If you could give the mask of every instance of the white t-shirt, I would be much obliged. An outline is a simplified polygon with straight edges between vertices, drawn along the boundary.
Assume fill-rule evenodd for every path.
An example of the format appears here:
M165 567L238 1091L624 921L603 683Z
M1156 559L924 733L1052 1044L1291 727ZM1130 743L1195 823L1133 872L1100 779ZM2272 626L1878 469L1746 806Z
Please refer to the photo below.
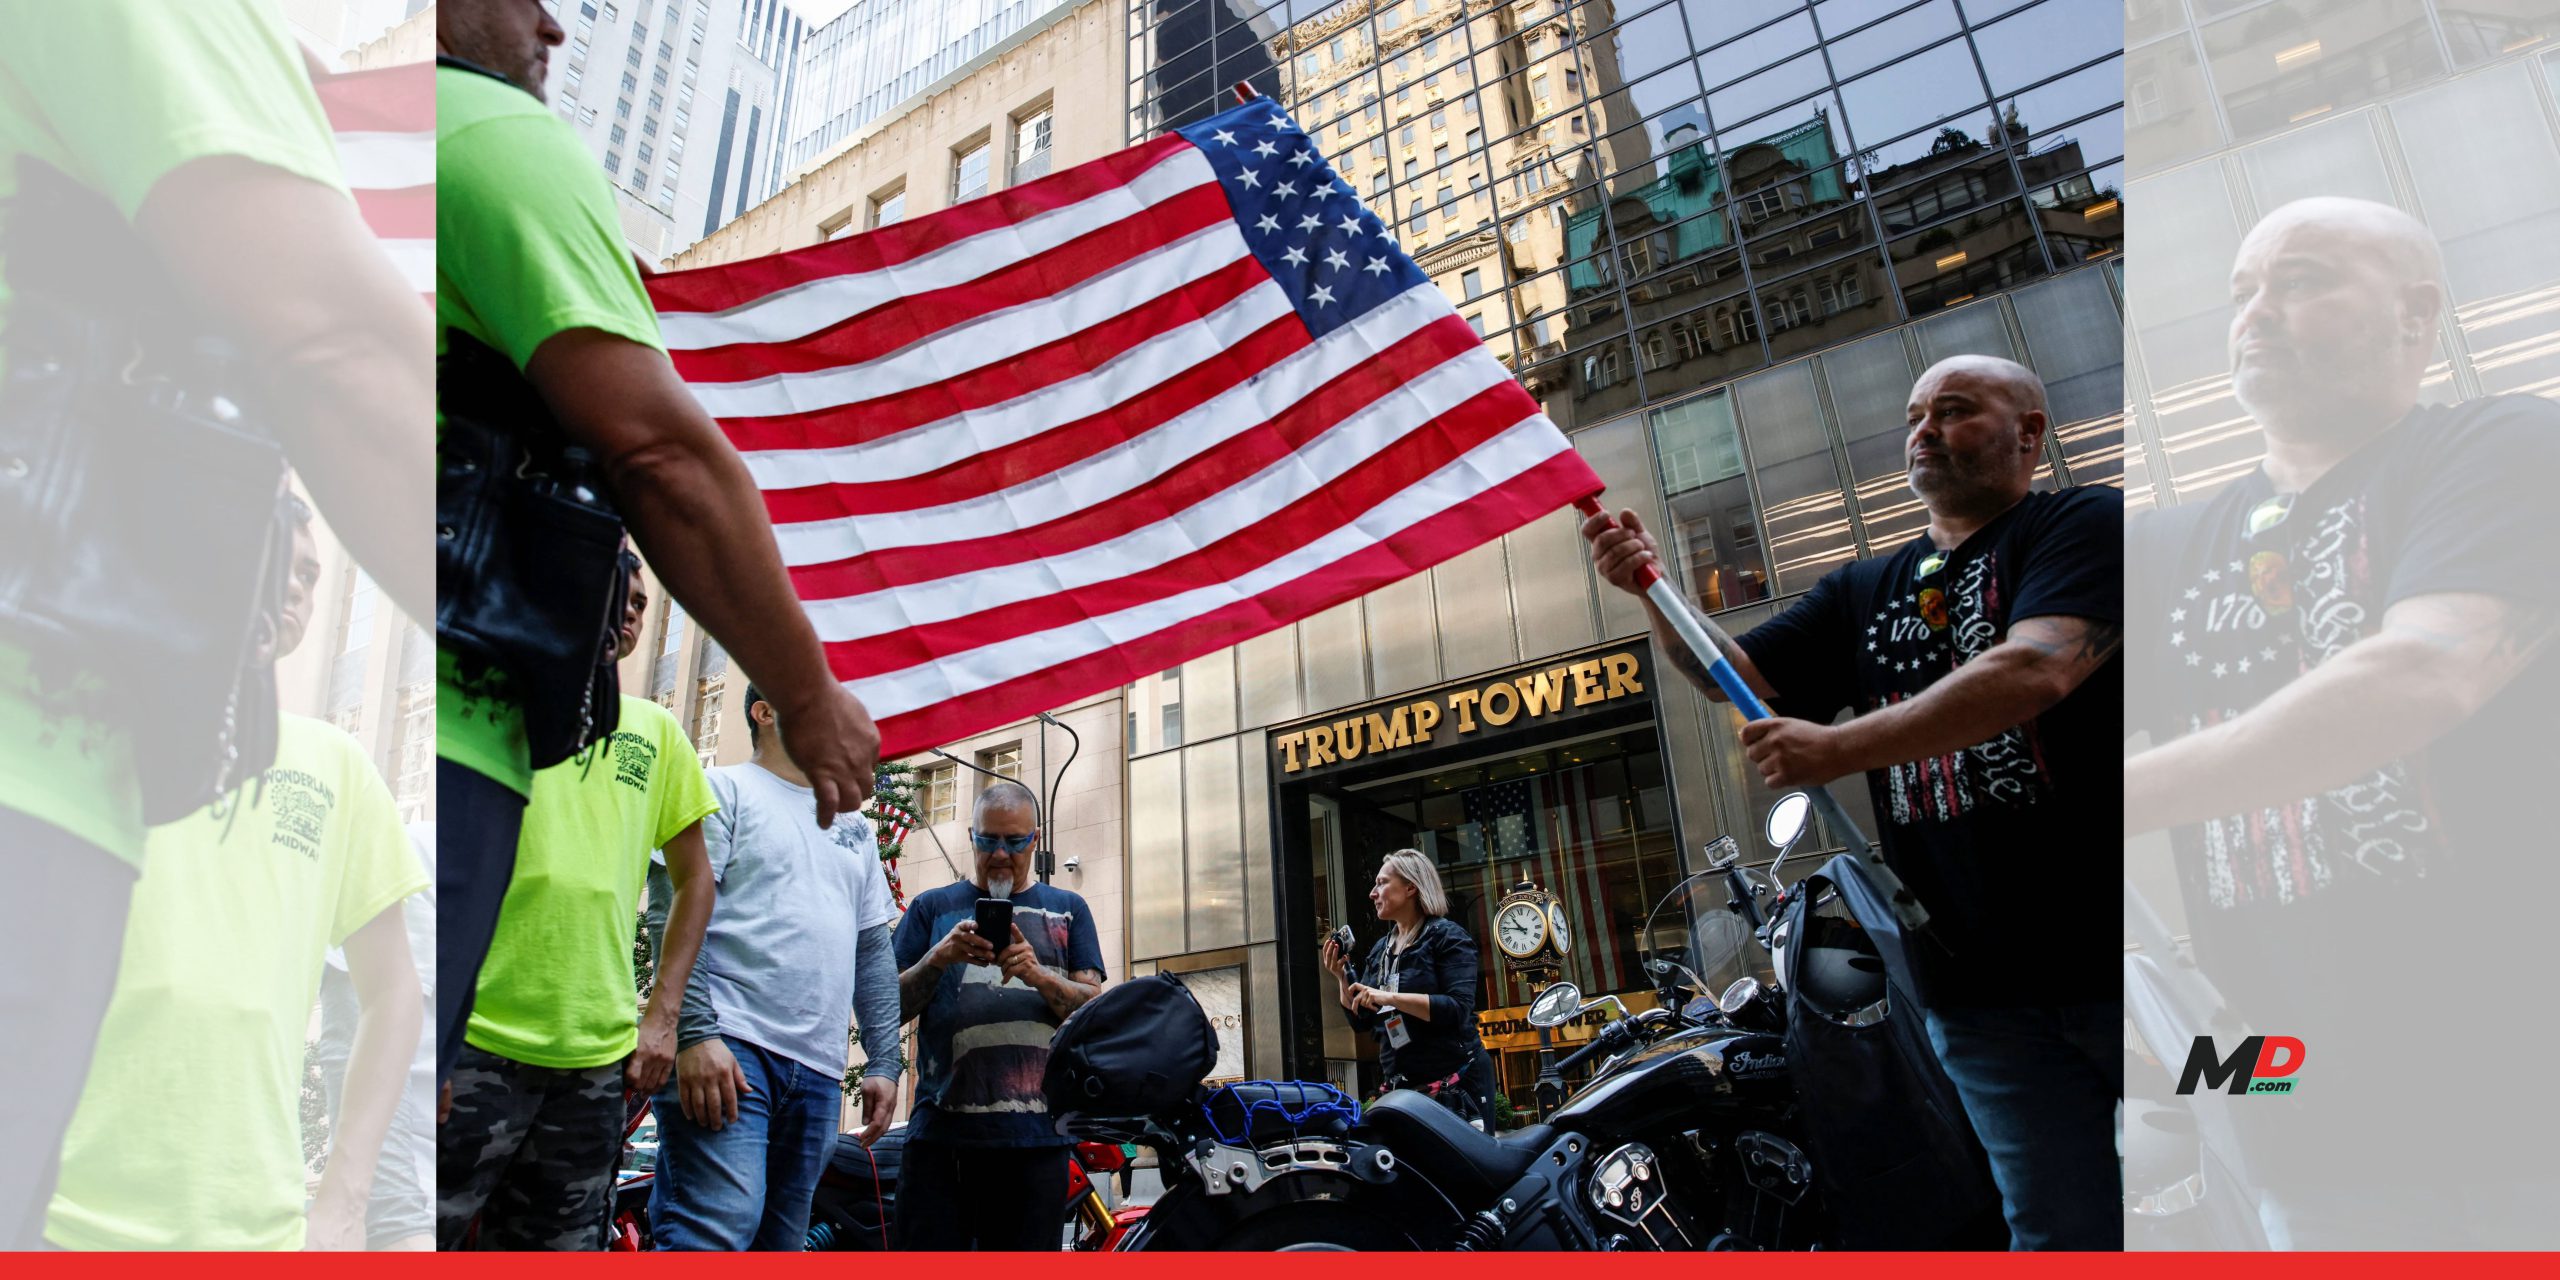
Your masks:
M898 918L871 822L860 814L840 814L827 831L814 826L814 793L750 762L708 771L721 810L701 823L718 896L694 972L715 1007L719 1034L749 1042L830 1075L841 1076L846 1067L860 933Z

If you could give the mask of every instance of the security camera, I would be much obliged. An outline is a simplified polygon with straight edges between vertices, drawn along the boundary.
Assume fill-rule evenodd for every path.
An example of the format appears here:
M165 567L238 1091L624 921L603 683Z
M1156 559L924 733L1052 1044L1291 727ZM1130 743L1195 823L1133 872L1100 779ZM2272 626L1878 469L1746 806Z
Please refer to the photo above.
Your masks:
M1064 859L1063 866L1065 870L1072 873L1080 871L1081 858L1076 855L1069 855Z

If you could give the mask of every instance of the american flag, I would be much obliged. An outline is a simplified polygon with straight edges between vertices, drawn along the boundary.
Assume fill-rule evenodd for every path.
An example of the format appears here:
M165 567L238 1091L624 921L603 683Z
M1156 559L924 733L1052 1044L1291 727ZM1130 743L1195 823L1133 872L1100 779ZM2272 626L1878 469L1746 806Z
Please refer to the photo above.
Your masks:
M1541 777L1539 785L1550 889L1566 907L1574 952L1601 990L1621 990L1643 984L1640 976L1623 973L1625 946L1610 907L1603 862L1605 833L1625 825L1619 797L1596 790L1597 770L1585 765Z
M675 366L742 453L766 500L784 560L836 673L871 707L891 757L992 728L1265 632L1420 571L1602 487L1568 442L1275 104L1260 98L1118 154L905 223L768 258L655 276L648 281Z
M314 85L335 136L343 174L363 216L403 274L422 296L432 296L435 274L435 96L432 63L416 63L338 74L315 69Z

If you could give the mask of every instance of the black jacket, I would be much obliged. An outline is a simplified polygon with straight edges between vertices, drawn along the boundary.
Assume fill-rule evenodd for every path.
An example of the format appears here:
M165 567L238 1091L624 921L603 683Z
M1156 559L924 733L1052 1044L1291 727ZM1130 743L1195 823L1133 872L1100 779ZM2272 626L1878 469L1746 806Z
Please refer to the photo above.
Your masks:
M1345 1010L1353 1027L1371 1032L1378 1041L1381 1070L1389 1077L1413 1086L1473 1068L1481 1047L1475 1020L1481 958L1477 944L1463 927L1444 917L1427 920L1413 946L1391 961L1394 931L1379 939L1351 977L1368 986L1430 996L1430 1018L1407 1015L1403 1021L1412 1038L1401 1051L1389 1045L1381 1014ZM1396 980L1387 981L1392 962Z

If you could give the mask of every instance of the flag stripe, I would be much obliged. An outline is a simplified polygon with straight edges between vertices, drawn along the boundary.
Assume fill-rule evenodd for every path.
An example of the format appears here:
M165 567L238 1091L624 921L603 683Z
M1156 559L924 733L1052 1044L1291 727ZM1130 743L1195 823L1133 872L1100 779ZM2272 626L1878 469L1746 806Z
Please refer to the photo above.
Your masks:
M389 189L358 188L353 191L360 213L376 235L388 240L432 240L435 234L436 198L433 184Z
M1569 448L1543 417L1530 417L1462 458L1315 540L1234 579L897 670L863 683L883 685L874 714L898 714L919 704L930 690L941 689L944 697L967 693L1034 671L1065 656L1101 652L1158 631L1178 627L1237 600L1277 588L1336 563L1442 511L1464 505L1481 487L1506 480ZM865 673L838 669L838 675L856 679Z
M932 386L805 414L722 419L722 425L765 487L797 488L851 474L835 463L862 444L904 435L901 448L927 440L957 439L973 451L975 436L1000 419L1005 438L1026 438L1097 411L1168 376L1203 339L1224 336L1230 343L1291 312L1286 299L1255 262L1244 259L1086 331L1057 338L1008 362L964 373ZM925 448L934 461L913 464L918 471L949 463L953 455ZM1034 394L1054 387L1065 391L1059 399L1033 400ZM940 438L918 430L931 425L949 428Z
M1213 400L1307 342L1304 332L1284 311L1218 357L1186 363L1171 377L1121 405L1045 431L998 451L964 452L969 442L951 432L914 444L958 451L958 459L927 472L913 473L892 464L868 471L860 454L887 455L888 449L849 450L833 458L810 458L835 475L872 474L881 478L871 481L837 481L765 492L768 515L777 526L855 515L887 513L962 502L1025 483L1125 443ZM808 455L783 455L785 467ZM898 451L912 456L923 450L911 447Z
M1427 424L1439 430L1410 433L1356 464L1335 483L1273 508L1248 496L1211 514L1231 516L1239 527L1221 538L1190 528L1208 507L1189 510L1161 541L1175 542L1188 533L1204 544L1119 577L1043 591L1038 583L1010 583L1011 591L990 590L989 574L946 579L927 590L899 593L903 626L881 625L875 615L812 604L812 620L858 618L870 625L862 637L827 644L831 663L841 670L872 671L912 665L988 644L1070 624L1078 618L1108 615L1159 599L1237 579L1319 540L1339 512L1374 509L1494 434L1500 420L1487 418L1473 401ZM1035 574L1066 573L1064 558L1031 567ZM1108 572L1129 562L1092 556L1103 563L1086 572ZM927 612L949 615L928 621Z
M859 236L732 266L666 273L651 279L651 292L661 311L662 336L671 349L693 349L739 342L785 343L872 309L907 292L945 287L973 278L988 267L1051 248L1195 187L1215 184L1214 175L1194 149L1159 142L940 213Z
M413 288L423 295L432 295L435 286L436 260L436 245L432 238L425 239L387 240L381 242L396 268Z
M855 639L904 623L945 620L1036 599L1041 593L1089 586L1178 558L1188 551L1250 529L1284 507L1343 483L1364 461L1405 445L1409 436L1435 436L1426 446L1459 440L1459 428L1442 420L1461 406L1476 405L1490 422L1467 446L1512 423L1480 396L1504 381L1499 364L1481 358L1449 359L1417 378L1410 375L1454 340L1438 325L1357 378L1344 378L1246 435L1157 472L1140 450L1116 451L1105 459L1138 470L1134 482L1103 476L1077 482L1076 489L1122 492L1114 501L1086 508L1072 517L989 538L918 542L911 563L924 573L893 588L895 602L873 595L833 601L809 589L802 592L822 640ZM1407 477L1420 478L1465 451L1442 447L1433 463ZM1020 510L1030 499L1007 494L993 501L994 511ZM1363 510L1382 495L1371 493L1327 515ZM968 510L948 516L966 527ZM1343 487L1346 502L1358 489Z
M1222 194L1212 185L1191 189L1136 216L1111 223L1059 246L941 289L920 291L897 298L787 345L745 344L671 352L678 373L689 382L708 384L751 381L769 374L807 372L872 361L1000 313L1031 306L1104 273L1117 271L1159 249L1228 222L1229 212Z
M332 130L344 180L363 219L404 279L420 296L431 300L435 286L435 90L432 64L422 62L321 77L313 83Z
M844 405L878 395L930 386L957 373L990 366L1040 347L1062 335L1084 329L1250 256L1248 249L1230 221L1170 243L1144 261L1124 264L1034 303L943 330L931 338L870 361L813 372L787 373L745 381L691 384L699 401L716 417L779 415Z
M1319 428L1366 401L1341 400L1353 388L1368 387L1373 398L1477 346L1471 331L1449 316L1401 334L1382 322L1373 335L1385 351L1353 345L1308 346L1283 314L1240 339L1220 334L1221 343L1135 399L1063 425L1041 437L1055 442L1045 456L983 418L974 436L986 447L1009 450L989 466L1020 462L1023 473L1001 491L985 487L950 494L939 504L894 484L878 486L881 511L868 515L853 508L827 512L817 490L792 506L818 512L821 518L787 521L774 511L787 565L839 560L903 546L946 544L1045 525L1092 506L1097 496L1140 497L1148 476L1162 477L1185 460L1198 459L1277 420L1274 408L1303 413L1320 393L1344 407ZM950 509L939 524L923 528L907 513L937 506ZM1022 406L1035 422L1053 418L1056 398ZM1238 478L1254 469L1237 455L1222 455L1225 475ZM1384 319L1412 323L1431 320L1429 308L1417 306ZM946 449L970 444L970 438L947 433L921 444ZM1379 386L1375 375L1345 382L1373 362L1395 380ZM1055 528L1043 532L1050 552L1088 544L1058 540ZM1267 353L1257 336L1268 333L1277 358L1257 365L1251 359ZM1090 381L1068 391L1102 390ZM1417 344L1414 337L1427 331L1437 335ZM1128 487L1110 487L1115 475ZM1501 377L1497 368L1478 375Z
M434 181L436 144L434 132L394 133L344 131L337 133L337 145L344 181L352 189L390 189L430 184Z
M318 81L314 87L334 130L433 134L437 117L434 80L431 63L419 62L335 74Z
M1377 357L1388 383L1349 377L1353 371L1298 357L1193 411L1166 428L1073 470L966 506L777 527L776 533L786 564L796 568L825 565L855 572L862 561L912 549L925 554L908 558L914 573L884 572L880 585L915 582L1077 551L1119 536L1161 515L1210 498L1258 469L1231 441L1284 417L1283 439L1308 441L1330 426L1400 382L1434 373L1447 364L1455 371L1431 383L1418 382L1405 402L1409 412L1436 395L1451 404L1504 375L1491 359L1452 361L1450 316ZM804 600L829 599L821 579L799 578ZM1256 404L1268 385L1293 394L1271 396L1281 410L1270 416ZM1338 345L1310 350L1340 358L1351 349ZM1439 410L1435 407L1402 419L1408 426ZM1303 388L1289 387L1290 375L1306 378ZM1109 487L1113 477L1123 478L1128 489Z
M931 744L954 741L1022 714L1020 707L1055 707L1126 682L1124 670L1160 670L1201 653L1215 651L1393 582L1515 528L1588 491L1589 467L1577 456L1565 452L1387 540L1311 574L1197 616L1179 626L1139 636L1119 646L1121 670L1071 657L1000 682L937 699L897 696L909 673L893 672L849 685L878 714L886 755Z

